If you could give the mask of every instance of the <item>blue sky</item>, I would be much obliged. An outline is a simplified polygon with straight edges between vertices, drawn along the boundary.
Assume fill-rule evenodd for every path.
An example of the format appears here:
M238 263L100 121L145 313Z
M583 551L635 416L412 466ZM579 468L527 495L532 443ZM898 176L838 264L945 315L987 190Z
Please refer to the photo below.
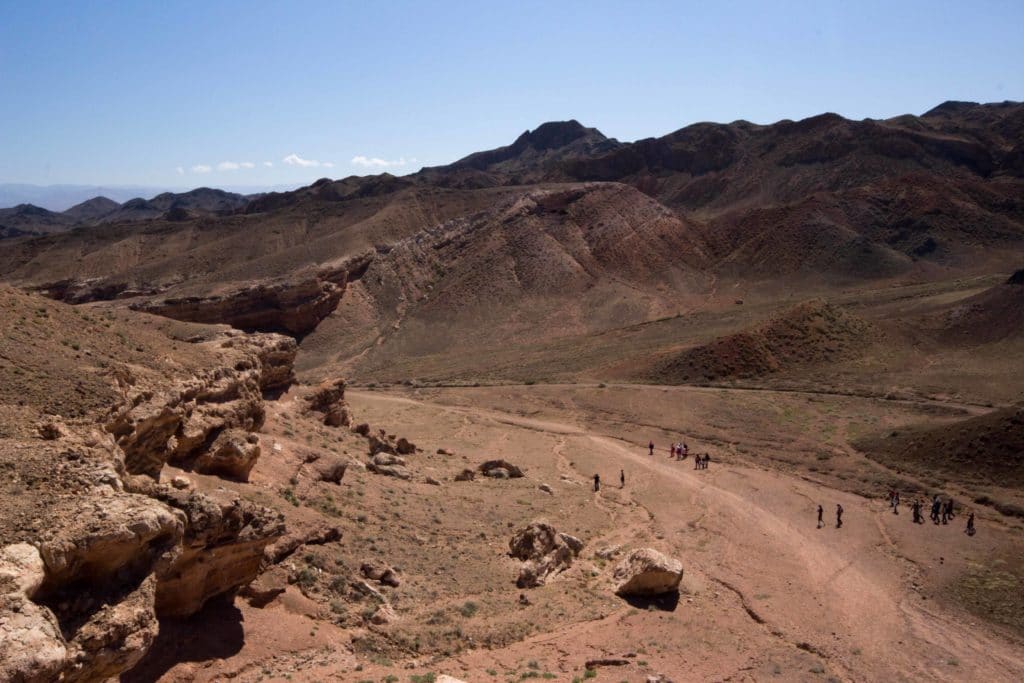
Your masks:
M834 2L463 2L62 2L0 0L0 182L118 184L174 186L284 184L388 170L400 174L511 142L522 131L549 120L575 118L623 141L661 135L693 122L744 119L762 123L832 111L854 118L920 113L947 99L986 101L1024 98L1024 2Z

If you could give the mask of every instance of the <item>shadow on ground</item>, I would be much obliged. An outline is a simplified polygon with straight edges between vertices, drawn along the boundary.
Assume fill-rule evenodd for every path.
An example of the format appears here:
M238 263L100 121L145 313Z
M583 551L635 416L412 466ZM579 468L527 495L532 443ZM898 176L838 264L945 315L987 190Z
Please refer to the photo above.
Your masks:
M680 596L678 591L654 596L623 596L623 599L632 606L638 609L652 609L671 612L675 610L679 602Z
M121 676L120 683L150 683L157 680L175 665L184 662L199 662L230 657L240 651L244 644L243 615L233 603L222 600L212 600L200 612L186 619L161 619L159 634L146 656L131 670Z

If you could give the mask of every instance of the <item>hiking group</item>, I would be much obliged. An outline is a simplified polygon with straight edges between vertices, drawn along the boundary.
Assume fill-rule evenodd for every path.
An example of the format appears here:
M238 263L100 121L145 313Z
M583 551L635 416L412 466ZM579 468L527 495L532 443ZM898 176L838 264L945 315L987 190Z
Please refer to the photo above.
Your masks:
M938 494L934 494L932 501L930 518L935 525L946 525L955 515L955 504L952 498L942 500ZM916 498L910 504L912 515L912 522L916 524L924 524L924 518L922 514L923 504L921 500ZM899 492L891 489L888 496L888 504L894 514L899 514L900 496ZM968 516L965 531L970 537L975 534L975 514L971 511ZM843 509L841 505L837 504L836 515L836 528L842 528L842 517ZM817 505L817 528L822 528L824 524L823 515L823 506Z
M689 457L689 446L684 442L670 444L669 450L670 452L669 459L679 461L684 460ZM694 469L707 469L710 461L710 455L706 451L703 455L699 454L694 454ZM654 457L655 445L653 441L649 441L648 447L650 456Z

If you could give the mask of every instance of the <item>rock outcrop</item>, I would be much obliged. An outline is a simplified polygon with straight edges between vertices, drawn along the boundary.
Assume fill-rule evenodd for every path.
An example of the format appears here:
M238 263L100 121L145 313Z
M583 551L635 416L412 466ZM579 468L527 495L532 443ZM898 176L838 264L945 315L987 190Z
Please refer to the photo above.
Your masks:
M147 324L121 326L113 319L85 330L82 315L51 301L46 308L48 324L62 326L88 338L89 352L62 356L56 340L43 356L60 371L39 372L32 378L38 392L0 390L0 470L5 472L0 510L0 681L93 681L115 678L141 660L158 635L160 617L192 615L214 596L229 596L259 574L266 546L285 534L281 515L223 492L199 493L186 478L165 485L159 482L164 463L171 460L196 470L244 479L259 453L256 430L263 420L263 392L288 385L295 342L285 337L207 330L206 341L182 345ZM39 309L38 298L2 291L6 307ZM17 331L0 323L0 338L8 352L18 342Z
M682 563L651 548L642 548L630 552L613 570L613 578L616 583L616 594L622 596L652 596L677 591L683 576Z
M343 379L327 380L320 385L313 393L306 397L309 411L323 413L323 424L334 427L351 426L351 414L344 397L346 383Z
M523 561L516 583L518 588L530 588L543 585L550 576L569 568L582 549L583 542L574 537L558 533L552 525L542 522L534 522L515 533L509 543L510 553L512 557Z
M140 383L132 369L126 365L117 366L112 373L124 395L124 404L113 408L104 426L115 438L124 455L125 466L129 474L144 474L156 479L167 461L189 469L199 460L207 472L222 473L244 480L260 452L255 444L232 443L229 436L218 443L224 450L221 458L212 457L210 450L224 430L256 431L264 422L263 392L285 387L292 376L288 359L293 357L294 341L280 335L246 335L230 332L227 337L203 343L224 359L224 364L166 386L155 387Z

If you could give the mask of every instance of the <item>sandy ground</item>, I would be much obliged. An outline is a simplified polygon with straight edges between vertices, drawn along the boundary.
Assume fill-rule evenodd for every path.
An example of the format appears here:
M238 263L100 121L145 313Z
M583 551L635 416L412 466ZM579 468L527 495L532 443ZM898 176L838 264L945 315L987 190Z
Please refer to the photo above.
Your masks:
M261 610L236 600L244 636L219 657L161 667L160 680L274 680L417 681L431 673L453 675L467 681L584 678L587 660L622 657L628 664L596 668L597 680L640 681L658 673L674 680L975 680L1012 681L1024 678L1024 647L1018 634L978 619L944 596L943 585L968 566L1020 540L1020 530L992 517L979 516L977 536L964 535L962 515L949 526L912 525L907 507L895 516L883 501L826 485L827 479L783 460L757 459L747 453L759 440L798 433L788 441L794 454L811 453L824 437L811 417L806 430L784 421L775 435L757 434L764 406L747 397L722 414L722 430L736 434L733 442L705 424L706 441L693 435L711 405L728 403L717 391L616 386L613 401L596 388L522 387L348 393L358 420L397 426L427 450L444 444L473 462L495 455L526 466L527 479L431 486L365 474L348 486L385 486L392 497L422 498L430 513L404 509L403 521L431 513L442 529L413 550L397 536L389 547L377 538L382 553L401 560L410 585L399 603L400 622L370 632L396 643L404 633L422 636L429 617L471 598L480 604L480 614L464 620L453 636L457 646L386 657L359 650L366 628L343 628L324 622L314 603L294 589ZM539 516L584 539L586 547L577 565L542 588L527 591L530 607L519 606L514 565L504 554L511 527ZM611 595L610 564L595 558L595 551L612 545L654 547L681 559L686 571L679 602L629 603ZM675 429L695 452L711 451L713 459L707 471L667 458L667 442ZM846 427L845 414L865 414L861 399L839 397L821 407ZM873 472L878 466L845 453L834 460L836 469ZM910 419L897 413L928 408L890 404L872 407L890 420ZM463 462L436 465L425 456L412 467L457 471ZM487 635L516 626L523 635L488 644ZM757 396L768 405L806 401L802 396ZM253 479L272 485L272 453ZM816 505L825 506L825 527L816 527ZM843 528L835 527L836 503L844 507ZM554 497L536 491L539 482L553 484ZM601 473L603 490L592 492L592 474ZM650 425L637 426L636 414L650 415ZM647 454L646 438L659 445L653 457ZM625 488L618 487L619 470L626 474Z

